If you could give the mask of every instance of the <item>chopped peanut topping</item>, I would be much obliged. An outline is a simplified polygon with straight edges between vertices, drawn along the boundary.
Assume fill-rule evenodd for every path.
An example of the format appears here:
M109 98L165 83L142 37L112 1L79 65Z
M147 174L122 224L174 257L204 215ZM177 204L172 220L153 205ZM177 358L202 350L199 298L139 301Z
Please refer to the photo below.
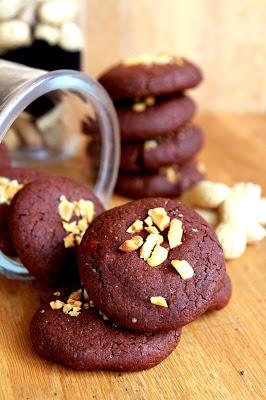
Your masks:
M172 259L171 264L176 270L180 275L183 280L184 278L184 280L192 278L194 274L194 271L190 264L187 261L183 260L173 260Z
M148 212L148 214L152 219L155 225L162 231L163 231L169 226L170 222L170 218L167 214L166 210L164 208L160 207L152 209L151 208Z
M54 310L63 308L64 304L62 301L58 300L54 301L51 301L50 304L51 308L54 309Z
M168 305L164 297L160 296L153 296L155 297L151 297L150 300L151 304L152 304L163 307L168 308Z
M58 207L58 211L60 216L64 221L69 222L71 219L73 215L74 208L75 208L74 204L68 201L64 195L63 194L60 198L60 202Z
M143 102L135 102L137 103L133 104L132 109L134 112L144 112L146 109L146 104Z
M168 255L168 250L164 247L161 246L157 244L154 248L154 249L150 258L147 259L147 261L148 265L152 267L156 267L161 264L167 259Z
M140 253L140 258L144 259L146 262L151 255L153 250L157 243L159 245L163 243L163 238L161 235L155 234L149 234L146 239L146 240L141 248Z
M89 225L92 221L94 216L94 205L92 201L88 200L81 199L78 201L72 202L68 201L63 194L60 198L60 202L58 208L59 215L62 219L62 224L64 229L68 234L64 239L64 244L65 248L73 247L80 244L82 239ZM73 216L79 217L78 221L69 222Z
M140 236L135 236L130 239L125 241L119 248L121 250L125 252L131 252L138 249L138 248L142 246L143 242L143 238Z
M149 227L145 227L145 229L148 233L159 234L159 230L154 226L147 226Z
M144 142L144 151L147 151L152 149L158 147L158 144L156 140L148 140Z
M152 226L153 224L153 223L152 219L149 215L144 221L147 226Z
M25 185L21 184L16 180L8 180L10 179L4 177L0 177L0 204L5 204L9 205L14 197L24 186Z
M168 233L168 239L170 248L172 249L178 246L182 243L183 230L182 225L182 221L179 220L175 218L170 221L170 225Z
M138 219L127 229L127 231L125 232L130 233L135 233L139 232L143 230L143 221L142 221Z

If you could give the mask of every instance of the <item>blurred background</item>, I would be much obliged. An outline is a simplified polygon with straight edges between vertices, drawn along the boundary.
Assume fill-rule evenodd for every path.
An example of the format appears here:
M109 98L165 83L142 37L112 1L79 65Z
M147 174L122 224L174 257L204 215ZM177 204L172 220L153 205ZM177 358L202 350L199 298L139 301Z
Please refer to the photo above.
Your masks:
M266 112L266 106L266 73L266 0L260 0L110 0L83 0L82 24L85 38L85 46L84 69L90 74L96 76L106 68L122 58L144 52L150 52L165 51L187 57L194 61L201 66L205 76L205 82L192 94L197 100L201 111L256 112Z

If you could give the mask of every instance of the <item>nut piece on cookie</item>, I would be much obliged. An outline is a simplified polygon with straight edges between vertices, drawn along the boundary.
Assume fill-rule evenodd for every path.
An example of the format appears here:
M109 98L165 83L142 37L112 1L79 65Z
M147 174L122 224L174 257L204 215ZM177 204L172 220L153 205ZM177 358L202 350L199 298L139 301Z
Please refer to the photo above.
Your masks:
M151 304L163 307L168 308L168 306L167 302L164 297L160 296L154 296L150 298L150 300Z
M126 252L132 252L136 250L143 245L143 238L140 236L135 236L130 239L125 241L119 248L121 251Z
M60 202L58 207L58 211L61 218L66 221L69 222L73 215L74 210L75 206L74 203L68 201L64 195L63 194L60 198Z
M146 262L151 256L152 252L154 248L157 244L159 245L163 243L163 236L162 236L158 234L149 234L146 239L140 251L140 258L144 259Z
M170 218L167 214L166 210L165 209L161 207L156 207L158 208L151 209L148 211L148 215L152 218L153 222L160 230L161 231L163 231L169 226L170 222Z
M168 250L164 247L161 246L157 244L154 248L152 252L152 254L147 260L148 265L152 267L156 267L163 263L163 262L167 260L168 254Z
M192 278L194 274L194 271L190 264L185 260L173 260L172 259L171 264L176 270L180 275L183 280L184 278L184 280Z
M168 240L170 248L172 249L178 246L182 243L183 230L182 225L182 221L179 220L175 218L170 221L170 225L168 233Z
M127 231L125 232L130 233L134 233L139 232L143 230L143 221L142 221L138 219L127 229Z

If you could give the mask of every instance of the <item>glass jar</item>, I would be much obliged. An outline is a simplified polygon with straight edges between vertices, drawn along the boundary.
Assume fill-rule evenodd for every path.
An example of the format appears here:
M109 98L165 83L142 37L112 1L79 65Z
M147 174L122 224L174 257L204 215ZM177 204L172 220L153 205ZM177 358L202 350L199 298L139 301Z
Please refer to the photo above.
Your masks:
M0 60L0 142L10 135L10 127L22 112L37 100L46 96L54 101L58 100L60 105L65 101L69 101L71 105L66 117L72 120L73 124L84 126L84 121L97 121L97 133L101 138L100 160L97 171L94 192L106 207L112 194L117 178L120 154L120 145L118 121L111 99L99 83L81 72L65 70L50 72L43 71ZM29 277L28 271L17 261L10 259L0 252L0 273L10 278L24 279ZM80 112L73 112L73 104Z
M63 69L80 70L83 40L80 28L78 23L81 5L81 1L77 0L0 0L0 58L32 67L38 69L49 71ZM82 108L70 95L51 93L35 101L28 106L13 124L5 141L12 153L12 159L15 165L25 165L37 161L45 163L51 163L72 156L77 150L81 140L80 131L80 124L73 124L69 115L74 112L82 118Z

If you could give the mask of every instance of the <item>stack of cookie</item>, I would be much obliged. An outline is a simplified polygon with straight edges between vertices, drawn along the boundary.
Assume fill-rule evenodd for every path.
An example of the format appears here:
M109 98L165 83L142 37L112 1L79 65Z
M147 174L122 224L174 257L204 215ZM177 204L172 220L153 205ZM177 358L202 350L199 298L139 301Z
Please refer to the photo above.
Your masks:
M165 54L154 56L144 55L128 59L106 71L99 79L114 101L120 124L122 147L120 170L116 191L121 194L133 198L139 198L155 196L176 197L202 178L202 170L195 160L195 156L203 144L203 135L200 128L189 122L195 112L195 104L191 98L184 94L185 90L198 86L202 78L200 70L192 63L182 58Z

